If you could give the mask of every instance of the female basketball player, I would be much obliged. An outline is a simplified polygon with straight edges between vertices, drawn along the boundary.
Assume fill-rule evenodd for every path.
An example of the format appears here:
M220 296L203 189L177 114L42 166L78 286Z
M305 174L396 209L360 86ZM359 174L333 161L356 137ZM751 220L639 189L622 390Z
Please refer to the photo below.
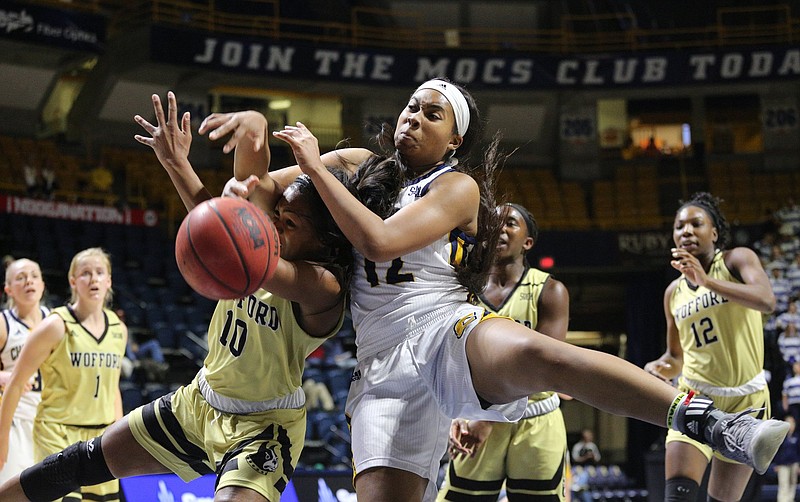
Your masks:
M8 299L6 309L2 310L2 321L0 321L0 389L7 386L13 369L31 330L39 324L50 311L41 304L45 286L39 264L29 259L19 259L11 262L5 270L5 280L4 291ZM17 407L13 415L7 450L15 452L0 471L0 484L34 463L33 444L33 426L38 404L41 400L41 375L37 372L33 381L26 382Z
M284 190L267 179L260 183L257 177L225 189L243 195L253 190L274 209L273 220L280 234L281 258L273 276L255 293L246 298L219 301L209 325L209 354L194 381L169 395L137 409L89 443L80 443L64 450L62 458L53 458L22 473L20 480L0 488L0 500L39 499L50 500L77 486L115 478L172 471L187 481L204 474L217 473L215 501L279 501L281 493L291 477L304 444L306 417L301 381L306 356L341 328L352 261L351 246L340 232L308 177L300 176ZM136 136L137 141L152 147L173 181L188 209L210 196L187 159L191 138L189 115L178 126L175 95L169 92L167 120L158 96L152 96L157 119L156 127L137 115L136 120L151 136ZM261 143L257 152L260 157L266 155Z
M496 317L466 300L480 292L493 259L500 226L491 189L491 179L498 162L496 141L485 149L483 162L471 168L465 157L480 137L480 119L472 97L456 84L435 78L418 87L399 116L393 138L394 150L379 155L363 149L340 150L321 157L316 139L301 122L272 134L290 145L301 170L311 178L334 217L353 245L358 270L353 277L351 308L358 342L358 360L346 408L351 418L356 490L360 501L431 500L437 495L435 483L439 461L446 449L450 418L507 421L520 419L528 396L538 391L555 390L612 413L629 416L687 433L764 472L787 432L786 423L724 414L705 398L683 392L618 357L578 347L539 334L509 319ZM337 159L340 167L359 166L352 179L360 198L356 198L324 167ZM295 166L281 176L291 176Z
M72 295L68 305L56 308L31 332L18 359L0 405L0 458L4 463L11 453L7 440L13 414L22 396L27 382L40 370L42 381L42 397L34 423L34 460L39 461L74 442L88 440L102 433L109 425L122 416L122 405L119 387L121 364L127 341L127 328L107 306L111 298L111 263L108 255L101 248L90 248L79 252L72 259L68 274ZM115 480L94 486L66 491L75 500L116 500L119 496L119 483ZM11 497L3 500L17 500Z
M764 345L762 313L771 313L775 307L775 299L767 276L755 252L745 246L726 249L730 238L729 225L719 206L719 199L702 191L682 204L676 213L673 228L672 266L682 274L665 289L664 306L667 329L667 350L660 358L645 365L645 370L666 380L680 376L677 387L684 392L694 391L710 397L719 409L734 413L755 408L760 409L759 417L770 416L769 390L763 373ZM704 444L676 431L668 431L665 464L666 475L665 501L695 501L708 463L712 466L708 486L709 500L740 500L752 472L751 466L729 461Z
M451 445L449 470L437 497L439 501L487 497L497 498L505 482L508 501L539 499L565 501L567 462L567 439L564 419L559 406L559 396L552 392L541 392L529 397L523 418L518 423L495 423L477 420L468 421L460 419L453 421L450 431ZM538 225L529 211L519 204L509 203L498 207L503 223L495 260L491 268L486 287L479 297L481 305L489 311L506 316L541 333L562 341L566 339L569 317L569 296L566 286L548 273L530 266L525 256L538 240Z

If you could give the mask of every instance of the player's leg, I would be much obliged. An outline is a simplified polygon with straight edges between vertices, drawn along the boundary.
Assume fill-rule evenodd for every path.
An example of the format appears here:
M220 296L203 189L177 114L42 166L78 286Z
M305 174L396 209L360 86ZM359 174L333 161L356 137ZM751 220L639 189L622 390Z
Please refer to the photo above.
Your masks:
M466 350L474 386L479 396L493 403L504 403L543 390L554 390L564 393L604 411L675 429L717 449L729 458L755 467L759 473L765 472L788 431L789 423L773 420L757 420L747 413L727 414L715 408L710 400L682 393L670 385L621 358L558 341L532 331L508 319L491 318L483 321L473 328L466 342Z
M676 431L668 431L665 459L665 488L664 501L669 502L696 502L700 486L712 454L711 448L688 438Z
M727 501L740 501L753 472L752 468L748 466L723 460L715 457L711 463L711 470L708 487L708 495L716 500Z

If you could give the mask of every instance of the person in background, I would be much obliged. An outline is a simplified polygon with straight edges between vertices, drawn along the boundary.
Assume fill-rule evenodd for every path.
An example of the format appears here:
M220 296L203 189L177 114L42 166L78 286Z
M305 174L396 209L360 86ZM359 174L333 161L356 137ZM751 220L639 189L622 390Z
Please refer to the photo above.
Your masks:
M594 432L590 429L583 429L581 433L581 439L573 445L571 452L571 456L573 464L578 465L596 465L601 460L601 453L594 441Z
M800 419L800 357L796 358L793 357L790 361L791 365L791 376L784 379L782 389L782 403L783 411L795 419L795 425Z
M566 430L559 404L559 396L553 392L542 392L530 396L522 419L516 423L498 423L476 420L471 421L460 419L453 421L450 432L452 439L450 452L451 462L437 500L462 500L466 497L498 496L504 483L509 502L539 497L563 501L566 495L567 447ZM566 339L569 316L569 295L566 287L548 273L531 267L525 257L538 240L538 226L532 214L520 204L508 203L497 207L503 222L494 265L490 269L486 289L479 295L480 303L490 311L509 317L525 326L562 341Z
M778 485L777 502L794 502L797 488L797 482L798 470L800 467L800 438L795 432L797 423L794 417L790 415L783 419L790 424L789 434L780 447L773 461L773 467L777 475Z
M42 395L34 425L34 458L37 462L77 441L88 441L88 450L95 451L100 445L92 440L123 415L119 384L121 366L127 342L127 328L109 307L112 295L111 260L104 250L95 247L80 251L72 259L68 274L72 295L69 304L54 309L30 334L14 368L0 405L0 467L8 461L10 453L8 439L14 413L31 378L40 370L42 379ZM73 500L115 500L119 498L119 482L114 481L65 492ZM30 467L6 483L10 483L29 472ZM19 495L4 500L22 500Z
M720 199L706 192L697 192L687 201L682 201L675 215L673 227L674 247L671 251L671 266L681 274L665 290L663 302L667 328L666 337L667 349L661 357L644 365L647 372L670 381L677 376L679 391L710 397L719 409L736 414L756 413L759 418L771 417L769 388L764 373L764 339L762 314L771 314L775 308L775 298L766 273L756 253L748 247L727 248L730 237L729 225L720 208ZM708 488L710 500L736 501L740 499L752 474L751 466L731 461L683 432L668 431L666 442L665 473L665 501L694 501L709 462L711 466Z
M32 330L38 326L50 311L41 303L45 287L39 264L31 260L23 258L10 262L5 270L4 292L7 298L6 308L1 311L0 328L0 399L9 381L22 349ZM0 484L34 463L33 428L38 405L41 401L41 375L37 370L34 378L25 383L19 403L13 415L7 450L15 452L0 472Z

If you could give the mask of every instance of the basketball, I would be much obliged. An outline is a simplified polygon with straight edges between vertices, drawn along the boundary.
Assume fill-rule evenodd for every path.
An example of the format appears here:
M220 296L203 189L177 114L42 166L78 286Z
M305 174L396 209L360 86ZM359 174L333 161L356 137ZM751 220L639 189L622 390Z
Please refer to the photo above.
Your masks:
M276 269L280 254L280 244L276 228L266 213L251 203L243 199L227 197L217 197L203 202L191 210L184 219L178 230L175 252L178 269L191 288L204 297L216 300L242 298L258 290L265 280L269 279Z

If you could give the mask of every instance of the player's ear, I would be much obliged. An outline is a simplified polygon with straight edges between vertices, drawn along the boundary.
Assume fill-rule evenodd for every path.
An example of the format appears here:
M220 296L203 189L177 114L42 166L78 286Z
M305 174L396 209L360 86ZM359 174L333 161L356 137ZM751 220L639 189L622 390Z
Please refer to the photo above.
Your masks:
M523 249L523 254L533 248L533 247L535 243L534 239L531 237L526 237L522 247Z

